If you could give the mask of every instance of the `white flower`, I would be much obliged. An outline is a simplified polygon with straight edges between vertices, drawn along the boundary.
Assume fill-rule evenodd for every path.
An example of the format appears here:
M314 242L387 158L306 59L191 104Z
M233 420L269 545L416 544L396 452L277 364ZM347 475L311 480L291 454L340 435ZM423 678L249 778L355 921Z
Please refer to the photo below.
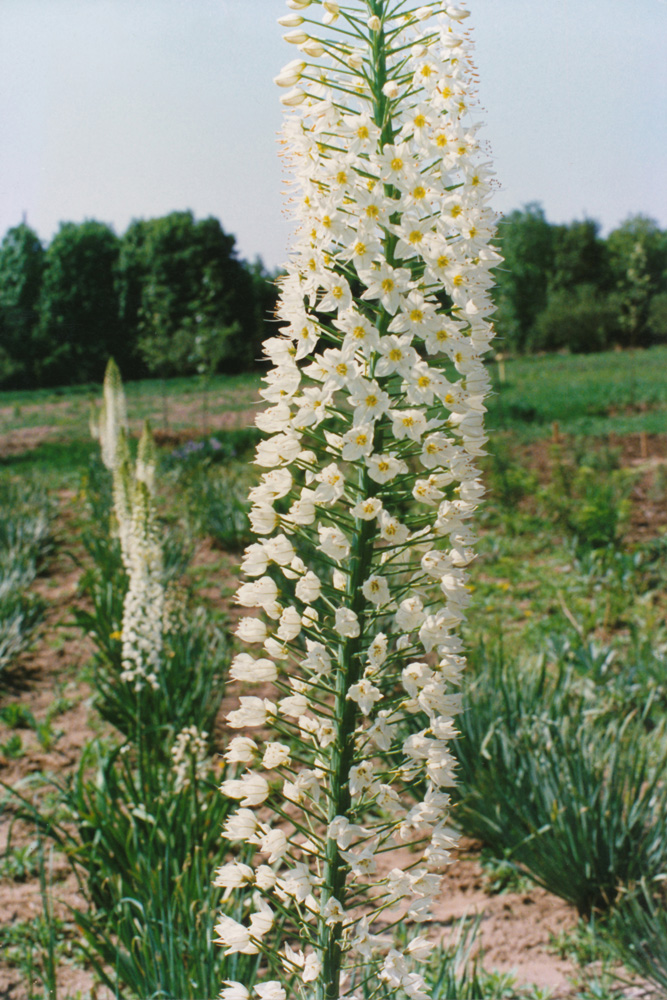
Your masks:
M250 772L239 779L229 779L223 782L220 789L223 794L235 799L241 799L241 806L249 807L261 804L267 798L269 791L268 782L260 775Z
M232 662L230 669L230 676L232 680L255 683L272 682L276 680L277 674L277 667L271 660L264 658L258 660L246 653L237 655Z
M375 669L379 668L386 659L388 648L388 641L386 635L380 632L374 638L367 651L369 662Z
M383 484L395 478L400 474L407 473L408 467L404 461L391 454L372 455L366 462L370 478L379 483Z
M223 757L230 763L240 763L251 764L254 760L258 750L257 744L251 738L245 737L236 737L231 740Z
M336 610L335 615L335 627L337 632L344 638L353 638L359 636L360 632L360 626L358 618L354 611L343 607Z
M321 591L321 582L318 576L314 572L309 570L304 575L297 583L295 589L295 593L297 598L305 603L310 605L320 598Z
M395 615L395 621L398 628L402 631L410 632L422 625L426 616L423 610L423 604L421 600L417 595L402 601Z
M373 435L374 431L372 423L366 423L351 427L351 430L345 433L342 438L342 456L345 461L352 461L370 455L373 449Z
M262 607L267 610L275 607L277 603L278 591L276 583L269 576L264 576L254 582L241 585L236 595L236 599L239 604L246 607Z
M279 626L276 632L276 636L284 641L290 641L298 636L301 630L301 616L295 607L287 607L281 614Z
M284 566L290 564L295 557L295 551L292 542L283 534L279 534L262 542L262 546L268 558L279 565Z
M283 716L296 718L305 714L309 707L308 701L304 695L297 694L283 698L278 702L280 711Z
M301 450L300 439L295 435L284 433L275 435L257 445L256 456L255 460L257 465L272 467L286 464L294 460Z
M275 715L276 707L270 700L255 697L240 697L240 708L227 714L227 723L233 728L257 727L265 725L268 716Z
M223 915L214 929L218 940L225 948L225 954L229 955L238 952L246 954L258 954L258 947L251 939L251 935L248 928L229 917Z
M254 880L254 869L248 865L237 862L232 862L219 867L216 871L216 876L213 884L228 889L235 889L240 887L245 884L251 884Z
M345 912L340 902L335 897L331 896L328 900L322 911L322 915L327 925L332 926L342 923L345 916Z
M256 984L254 988L257 995L262 1000L286 1000L287 995L285 990L278 981L268 981L262 984Z
M262 759L262 765L268 769L273 769L290 762L290 748L283 744L275 742L270 742L266 744L264 755Z
M248 515L250 520L252 530L257 534L269 534L276 528L279 522L279 517L271 506L262 504L252 507Z
M356 702L365 716L369 715L375 703L383 698L381 691L365 678L350 687L347 694L347 698Z
M250 993L243 984L233 981L227 980L219 996L219 1000L250 1000Z
M363 835L365 831L361 826L350 823L346 817L342 816L336 816L329 824L327 830L327 836L336 841L340 849L347 849L350 845L353 838Z
M360 501L351 508L351 512L354 517L358 517L362 520L374 520L382 510L382 503L377 497L373 497Z
M331 668L331 658L329 652L323 644L306 638L307 655L302 662L302 666L307 670L316 674L326 674L330 672Z
M268 558L264 548L261 544L255 543L246 548L241 565L241 569L244 574L248 576L260 576L266 572L268 565Z
M276 882L277 876L273 869L267 865L259 865L255 872L255 883L258 889L266 891L267 890L272 889Z
M239 809L238 811L227 818L223 828L223 835L232 842L249 842L256 832L257 826L257 821L254 813L248 809Z
M362 586L362 591L367 600L376 605L380 606L389 603L391 596L388 583L386 579L377 575L373 575L366 580Z
M259 618L244 617L239 620L234 634L243 641L250 643L262 643L266 638L266 624Z
M345 559L349 555L350 549L350 544L349 540L343 532L337 527L325 526L318 526L318 533L320 542L319 547L326 555L339 562Z

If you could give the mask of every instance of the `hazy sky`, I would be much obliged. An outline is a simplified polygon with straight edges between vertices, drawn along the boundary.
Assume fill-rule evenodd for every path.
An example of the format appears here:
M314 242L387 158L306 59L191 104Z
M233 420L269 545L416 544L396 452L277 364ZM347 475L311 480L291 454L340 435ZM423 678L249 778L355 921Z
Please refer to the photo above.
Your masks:
M61 220L100 219L122 232L133 218L158 216L177 209L192 209L198 217L217 215L247 259L259 254L270 267L283 262L290 228L282 214L281 172L275 139L282 118L278 92L271 79L297 53L283 41L276 18L287 11L283 0L0 0L0 236L23 217L48 241ZM501 188L494 205L505 212L535 199L542 202L550 220L560 222L588 216L598 219L608 231L631 213L644 212L667 228L667 0L469 0L479 74L485 138L490 142Z

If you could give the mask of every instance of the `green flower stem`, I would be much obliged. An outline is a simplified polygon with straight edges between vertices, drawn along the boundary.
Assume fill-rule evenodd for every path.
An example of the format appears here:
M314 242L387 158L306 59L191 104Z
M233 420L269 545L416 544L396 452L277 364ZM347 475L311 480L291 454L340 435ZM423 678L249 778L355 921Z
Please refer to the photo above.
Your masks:
M363 673L360 654L361 640L361 636L340 643L334 715L338 721L338 732L331 759L332 793L329 802L329 823L337 816L348 816L352 804L349 786L350 771L355 761L355 731L359 710L357 703L348 697L349 689L360 680ZM350 555L350 570L347 581L346 593L351 610L360 617L366 603L361 587L370 572L376 531L374 522L356 520ZM319 950L323 970L317 982L317 1000L339 1000L342 955L341 941L343 926L339 922L330 926L320 915ZM392 121L387 118L387 99L381 90L387 81L384 29L376 32L373 48L374 60L374 79L370 81L374 102L374 120L382 130L382 146L393 141ZM337 841L328 837L323 875L322 908L333 896L345 909L347 864L341 856ZM359 469L359 495L366 497L375 496L379 488L370 479L364 466ZM367 0L370 14L384 18L386 0ZM382 308L377 326L381 334L386 333L390 320L388 313ZM386 249L388 262L393 264L393 254L396 238L388 235ZM381 449L381 442L375 441L375 447Z

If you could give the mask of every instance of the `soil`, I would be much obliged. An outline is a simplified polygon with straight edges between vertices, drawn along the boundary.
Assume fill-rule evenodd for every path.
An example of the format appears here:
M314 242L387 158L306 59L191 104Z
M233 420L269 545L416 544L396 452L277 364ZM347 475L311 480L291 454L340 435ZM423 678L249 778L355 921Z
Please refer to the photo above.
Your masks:
M56 551L34 586L49 604L46 620L34 648L21 656L12 672L3 678L2 703L20 701L41 721L57 695L68 700L68 707L53 719L53 727L63 733L47 752L30 729L20 730L25 752L19 759L0 758L1 779L8 785L24 789L31 776L40 772L61 779L76 767L84 745L104 730L89 704L91 691L80 675L93 650L92 642L71 623L81 570L68 555L77 536L71 493L61 492ZM518 987L531 983L552 989L552 1000L576 1000L582 979L596 972L589 965L584 973L574 960L559 955L553 939L575 928L577 913L558 898L539 888L516 892L492 893L489 877L480 863L480 845L463 839L456 859L444 873L442 898L435 907L433 924L446 940L462 915L480 915L478 938L485 969L514 973ZM633 500L632 534L635 539L661 534L667 523L666 491L654 489L656 471L667 464L667 442L648 434L648 452L640 440L619 440L624 463L638 471ZM0 923L30 921L42 913L39 879L31 876L20 881L0 875ZM58 967L59 995L64 1000L74 997L108 1000L109 993L95 984L92 975L65 957ZM68 907L84 907L84 901L64 860L54 854L52 873L56 915L69 923L75 936ZM233 583L237 558L203 544L194 559L202 566L218 563L220 587L209 587L201 596L226 605L224 594ZM30 989L8 953L0 957L0 1000L27 1000ZM14 846L32 842L35 833L24 823L12 823L12 805L5 805L0 820L0 847L5 845L10 831ZM540 442L526 448L526 458L539 474L546 473L550 460L548 443ZM36 427L20 436L21 450L38 444L50 428ZM643 986L618 986L618 998L638 998L648 995ZM2 452L19 444L15 431L0 440ZM224 733L223 713L230 707L227 700L215 731ZM0 745L13 733L0 724ZM41 996L37 982L33 988Z

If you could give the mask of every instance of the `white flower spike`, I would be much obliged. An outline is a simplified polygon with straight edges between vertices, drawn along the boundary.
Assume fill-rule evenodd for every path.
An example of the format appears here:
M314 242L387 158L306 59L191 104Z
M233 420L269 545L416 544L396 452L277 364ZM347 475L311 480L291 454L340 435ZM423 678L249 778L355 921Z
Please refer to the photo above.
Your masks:
M421 933L400 950L377 927L404 918L423 923L441 884L437 869L451 858L448 791L455 779L448 741L454 737L463 656L457 631L468 603L466 568L474 556L470 521L484 492L474 460L485 452L484 403L490 384L483 359L492 339L491 271L500 259L493 246L492 171L477 136L471 42L461 26L469 11L437 1L415 6L392 0L287 0L286 38L303 53L277 77L287 109L283 144L293 172L298 230L276 313L281 325L264 349L272 364L260 393L268 405L256 422L268 435L256 449L262 483L251 492L251 521L259 537L246 551L237 602L256 616L242 618L236 635L254 648L235 659L231 675L244 683L272 681L275 701L244 695L228 719L233 729L252 728L252 736L233 738L227 755L241 770L222 788L241 805L224 826L228 838L257 847L254 911L241 924L223 916L217 934L228 951L263 952L282 963L282 979L261 983L250 996L262 1000L356 1000L354 976L419 1000L429 995L416 966L429 958L431 942ZM415 863L406 871L379 865L377 860L402 842L411 844ZM234 865L219 876L229 893L249 878L245 869ZM279 940L275 911L289 912L295 940ZM240 983L227 982L223 1000L248 1000ZM275 827L265 820L273 798L280 817Z

